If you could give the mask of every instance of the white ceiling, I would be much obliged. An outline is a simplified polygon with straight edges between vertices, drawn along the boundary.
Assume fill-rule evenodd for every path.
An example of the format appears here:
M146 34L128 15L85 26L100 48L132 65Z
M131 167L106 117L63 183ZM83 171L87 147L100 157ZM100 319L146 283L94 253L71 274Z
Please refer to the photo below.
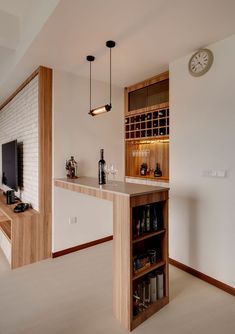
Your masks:
M104 0L60 0L53 12L21 58L12 66L8 76L0 84L0 97L2 98L21 81L39 65L43 65L77 74L83 76L89 76L89 65L85 58L89 54L95 55L96 59L92 66L92 77L98 80L108 81L109 77L108 69L109 51L105 46L105 42L110 39L116 40L117 46L112 50L113 68L113 84L123 87L129 85L161 72L167 68L170 62L199 48L224 38L235 33L235 0L229 0ZM32 0L23 0L25 4Z
M17 77L17 68L20 69L19 64L21 60L23 60L26 52L37 35L56 6L59 2L59 0L0 0L0 96L2 101L22 80L24 74L28 72L27 66L23 68L21 73L19 72Z
M31 4L35 0L0 0L0 10L4 11L12 15L17 16L22 18L25 13L28 9Z

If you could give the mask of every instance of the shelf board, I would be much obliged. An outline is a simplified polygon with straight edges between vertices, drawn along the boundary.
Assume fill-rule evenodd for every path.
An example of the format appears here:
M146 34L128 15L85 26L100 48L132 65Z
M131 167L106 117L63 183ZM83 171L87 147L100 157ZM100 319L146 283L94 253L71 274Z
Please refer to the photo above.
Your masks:
M155 231L154 232L146 233L146 234L141 236L137 238L132 241L133 245L135 243L137 243L144 240L152 237L158 235L165 233L165 229L161 230Z
M132 279L133 281L143 276L160 267L164 265L165 265L166 262L164 261L158 261L158 262L154 264L142 271L136 274L133 274L133 278Z
M149 179L157 181L169 181L169 178L167 177L155 177L147 175L145 176L139 176L141 175L133 176L125 175L125 177L129 178L133 178L137 179L135 178L144 179Z
M161 140L166 141L166 139L168 144L169 140L169 135L159 135L159 136L143 137L135 138L131 138L125 139L125 141L130 142L130 141L134 142L137 141L138 143L142 141L144 142L161 141Z
M169 298L170 297L166 296L161 299L158 300L152 304L146 309L140 313L136 316L133 317L131 327L132 331L135 328L147 319L154 314L159 310L165 306L169 302Z

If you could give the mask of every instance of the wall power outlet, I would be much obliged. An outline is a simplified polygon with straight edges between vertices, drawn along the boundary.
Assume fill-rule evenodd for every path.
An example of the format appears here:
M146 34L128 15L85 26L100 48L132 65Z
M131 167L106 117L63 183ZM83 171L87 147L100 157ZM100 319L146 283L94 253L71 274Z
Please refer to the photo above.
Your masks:
M77 224L78 222L77 216L71 216L73 217L69 217L69 224Z

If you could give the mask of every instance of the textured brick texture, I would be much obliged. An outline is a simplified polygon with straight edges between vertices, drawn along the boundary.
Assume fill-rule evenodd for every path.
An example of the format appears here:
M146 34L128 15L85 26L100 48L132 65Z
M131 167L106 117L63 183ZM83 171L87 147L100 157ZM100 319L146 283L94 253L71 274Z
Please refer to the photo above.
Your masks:
M38 210L38 144L39 146L38 137L38 75L33 80L10 101L0 112L0 175L2 178L2 144L16 139L18 143L18 153L19 167L20 171L19 176L20 189L17 195L20 196L21 200L32 204L34 209Z

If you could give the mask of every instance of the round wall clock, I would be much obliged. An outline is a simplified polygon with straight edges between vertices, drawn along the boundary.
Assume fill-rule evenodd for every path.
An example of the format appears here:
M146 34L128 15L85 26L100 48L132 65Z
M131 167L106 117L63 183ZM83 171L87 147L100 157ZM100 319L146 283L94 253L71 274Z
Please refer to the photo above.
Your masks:
M196 77L200 76L204 74L211 68L213 61L213 53L208 49L200 49L195 53L193 54L189 61L188 66L190 74Z

